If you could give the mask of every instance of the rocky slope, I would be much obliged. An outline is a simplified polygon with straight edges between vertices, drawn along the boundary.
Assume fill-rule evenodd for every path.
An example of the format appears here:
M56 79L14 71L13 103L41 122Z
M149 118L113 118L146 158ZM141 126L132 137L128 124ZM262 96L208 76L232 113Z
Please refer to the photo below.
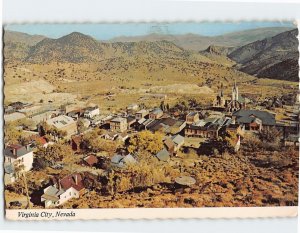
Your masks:
M229 58L240 64L236 67L241 71L259 77L278 79L282 79L292 81L298 81L298 60L299 56L298 47L298 38L297 40L298 30L296 29L281 33L273 37L270 37L263 40L256 41L252 43L240 47L228 54Z

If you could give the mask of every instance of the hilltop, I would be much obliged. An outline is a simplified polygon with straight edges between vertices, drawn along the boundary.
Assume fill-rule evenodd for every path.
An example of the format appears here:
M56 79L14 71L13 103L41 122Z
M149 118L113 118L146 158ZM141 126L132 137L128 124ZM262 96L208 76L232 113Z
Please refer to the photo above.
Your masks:
M183 48L189 50L197 51L204 50L211 45L216 45L230 47L238 47L255 41L274 36L282 32L287 31L293 29L289 27L265 27L267 28L262 28L246 30L238 32L229 33L219 36L204 36L197 34L192 34L192 33L181 35L170 35L160 34L154 33L142 36L135 36L129 37L123 36L114 38L108 41L110 42L128 42L149 41L151 42L165 40L170 41Z
M260 77L279 79L294 81L298 81L298 60L299 56L298 47L298 38L297 40L298 30L296 29L281 33L273 37L270 37L263 40L256 41L236 49L230 53L229 53L228 57L240 64L236 67L240 70L246 73Z

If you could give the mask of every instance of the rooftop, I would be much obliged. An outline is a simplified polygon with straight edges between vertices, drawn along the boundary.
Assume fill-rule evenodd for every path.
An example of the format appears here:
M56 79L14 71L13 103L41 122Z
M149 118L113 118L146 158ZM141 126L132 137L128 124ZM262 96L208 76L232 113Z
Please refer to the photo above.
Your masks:
M51 119L47 120L47 124L51 125L59 129L60 128L62 128L73 123L75 123L75 121L70 117L65 115L62 115L55 117Z

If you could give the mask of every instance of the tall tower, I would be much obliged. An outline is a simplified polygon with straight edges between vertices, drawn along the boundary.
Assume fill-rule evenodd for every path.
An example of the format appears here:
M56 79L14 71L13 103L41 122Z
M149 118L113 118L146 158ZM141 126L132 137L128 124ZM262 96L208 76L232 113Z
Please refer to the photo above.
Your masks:
M234 85L232 89L232 101L238 101L238 88L236 84L236 80L235 79Z

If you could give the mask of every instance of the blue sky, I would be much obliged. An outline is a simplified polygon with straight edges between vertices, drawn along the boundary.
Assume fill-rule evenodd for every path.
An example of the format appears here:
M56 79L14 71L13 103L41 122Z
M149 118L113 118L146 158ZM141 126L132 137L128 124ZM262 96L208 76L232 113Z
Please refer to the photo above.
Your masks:
M285 21L287 22L238 22L234 23L230 22L223 23L219 22L211 22L191 23L187 22L181 23L128 23L86 24L16 24L6 25L5 28L9 30L23 32L30 34L35 34L44 35L51 38L58 38L75 31L90 35L99 40L105 40L120 36L129 36L146 35L152 33L174 34L172 35L192 33L207 36L214 36L232 32L264 27L295 27L292 22Z

